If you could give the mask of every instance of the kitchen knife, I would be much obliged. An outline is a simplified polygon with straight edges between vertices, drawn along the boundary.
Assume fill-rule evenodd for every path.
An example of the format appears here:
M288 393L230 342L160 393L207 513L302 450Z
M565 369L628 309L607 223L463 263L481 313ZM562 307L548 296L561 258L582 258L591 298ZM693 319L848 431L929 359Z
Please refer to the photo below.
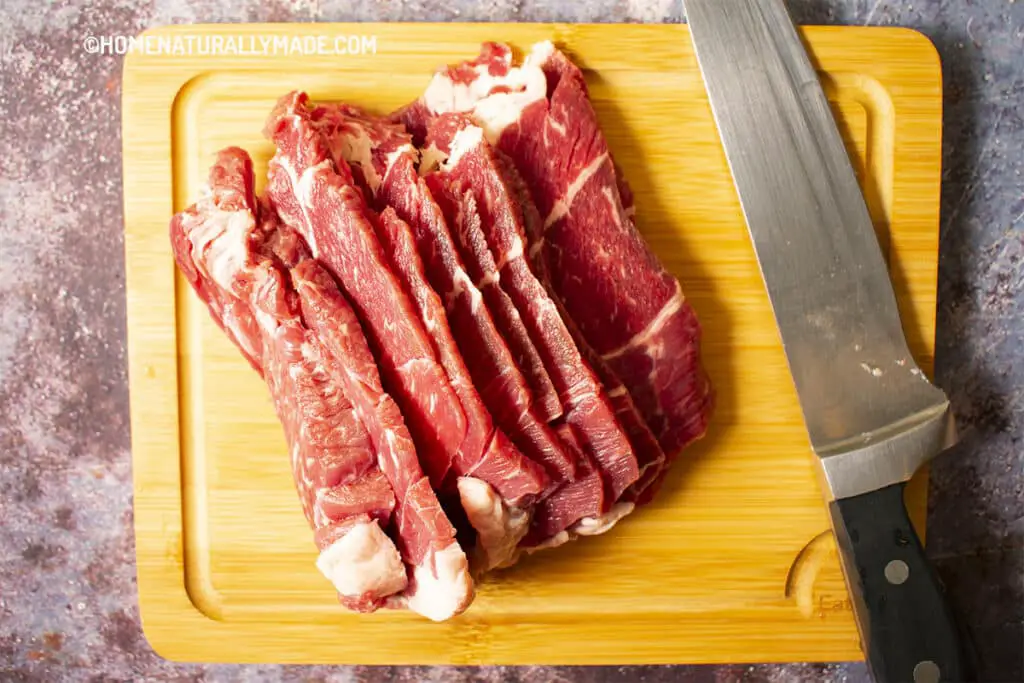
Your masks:
M918 467L954 442L955 432L947 396L925 378L908 350L887 268L865 202L817 75L781 0L683 0L699 64L795 384L837 540L862 644L874 678L881 682L963 681L967 675L955 624L938 581L909 520L903 501L903 487Z

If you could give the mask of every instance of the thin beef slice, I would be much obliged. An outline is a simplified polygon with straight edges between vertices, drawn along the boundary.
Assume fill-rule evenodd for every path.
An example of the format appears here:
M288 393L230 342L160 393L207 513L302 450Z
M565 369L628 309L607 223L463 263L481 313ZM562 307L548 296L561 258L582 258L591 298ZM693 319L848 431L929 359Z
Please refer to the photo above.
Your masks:
M369 115L350 105L320 105L312 114L321 121L327 134L332 153L349 164L357 181L361 181L370 200L380 208L393 203L397 213L416 230L418 217L427 222L437 222L421 184L409 182L398 173L391 177L401 182L385 182L385 168L402 164L404 156L411 168L415 163L415 152L403 127ZM514 306L500 289L479 288L489 311L533 394L538 415L547 422L554 422L561 414L561 404L543 362ZM461 252L451 244L448 233L435 229L431 232L441 242L436 248L443 252L450 247L457 252L461 263L468 273L482 267L474 261L474 254Z
M415 152L403 128L366 115L351 106L322 106L317 114L331 130L331 148L349 162L355 176L365 178L367 194L376 198L378 206L404 213L417 227L413 231L432 286L446 303L451 328L489 409L528 455L537 458L548 457L535 446L540 438L569 454L575 471L555 482L561 486L550 491L535 514L529 538L536 538L537 529L548 529L558 524L569 525L583 518L603 513L609 503L604 494L594 466L575 448L566 442L563 434L532 419L524 423L521 418L526 395L515 385L510 402L508 382L495 383L495 379L513 375L518 365L509 361L505 340L491 318L493 301L472 281L495 269L485 242L459 244L451 236L466 234L479 219L471 198L447 196L445 189L418 178L414 168ZM500 294L520 318L507 294L496 286L493 293ZM570 490L563 490L570 482L575 484ZM579 475L574 468L584 468Z
M408 588L400 595L389 599L390 606L404 606L435 621L445 620L462 612L473 599L473 586L469 575L467 558L455 538L455 532L419 464L414 443L396 403L383 389L376 362L360 329L359 321L331 276L316 261L306 260L292 270L292 278L300 298L303 317L329 353L340 361L336 378L342 385L370 436L381 469L389 480L397 502L395 514L396 540L404 560L411 569Z
M581 447L576 432L562 420L551 426L564 448L576 464L575 473L541 501L535 513L531 529L524 542L524 546L531 547L585 519L594 519L603 515L614 500L605 494L605 486L592 455ZM468 192L458 196L451 194L443 184L438 184L438 176L427 178L427 183L455 234L480 233L480 219L474 199Z
M607 364L586 342L554 291L545 261L539 251L534 251L532 258L528 259L536 276L540 280L582 356L598 376L620 424L628 436L638 462L638 478L618 499L617 510L609 512L611 516L620 516L629 512L623 504L649 502L653 494L651 483L660 479L665 471L666 456L657 439L639 412L623 383ZM504 180L514 196L515 203L522 208L525 245L538 240L542 234L543 226L542 220L519 173L505 154L493 149Z
M524 456L508 436L509 421L497 429L473 381L452 334L444 304L428 282L425 267L417 252L416 242L408 225L390 208L383 211L374 223L378 238L390 257L390 265L412 302L425 328L431 336L439 358L468 418L466 437L452 463L451 476L441 485L447 495L453 488L476 535L472 557L474 570L481 571L506 564L530 525L535 501L548 492L552 482L542 466ZM310 115L321 129L338 166L350 169L354 180L370 202L382 184L377 170L401 146L373 145L364 137L341 134L340 128L351 109L340 104L314 108ZM506 388L499 382L492 384L491 403L509 404ZM538 453L549 453L559 445L543 441L531 441L526 446L536 446ZM358 154L372 155L377 163L352 160ZM486 350L474 349L472 358L480 361L486 358ZM517 435L525 438L514 439L521 445L528 434ZM382 136L386 144L391 136Z

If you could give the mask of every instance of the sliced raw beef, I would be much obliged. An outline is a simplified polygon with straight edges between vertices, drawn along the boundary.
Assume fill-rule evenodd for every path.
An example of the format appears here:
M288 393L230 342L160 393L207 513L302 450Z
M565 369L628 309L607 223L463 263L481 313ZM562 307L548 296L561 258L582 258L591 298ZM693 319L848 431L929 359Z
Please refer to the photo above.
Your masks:
M409 136L401 126L365 114L355 107L341 104L320 106L314 111L313 116L322 122L333 154L349 163L356 181L363 180L364 188L372 200L378 194L389 195L395 191L381 174L388 164L388 155L395 154L415 153L410 146ZM561 414L561 406L555 389L542 360L513 304L499 288L479 287L489 311L533 394L538 413L546 422L554 422ZM472 257L476 254L464 252L460 255L468 273L475 282L480 282L472 274L482 267ZM414 199L416 188L402 191L408 205ZM410 220L411 216L399 212L403 219ZM415 157L410 155L410 163L415 163Z
M588 362L583 358L551 297L533 272L526 255L525 213L537 214L528 197L524 206L514 186L505 180L501 163L483 137L482 130L463 115L446 114L437 118L431 127L426 145L446 154L448 159L426 177L435 197L445 192L434 187L443 186L456 195L469 194L479 211L479 221L467 221L456 236L465 248L482 252L477 260L487 268L480 276L492 288L502 288L520 312L558 392L566 421L587 454L595 460L606 484L610 500L617 500L639 477L637 459L627 435L617 420L614 409Z
M405 590L408 585L407 572L398 549L384 532L389 526L396 499L388 479L378 469L375 453L365 430L336 382L326 374L329 363L315 339L296 317L281 321L266 342L265 375L292 454L293 473L306 516L315 530L315 540L321 552L316 565L334 584L345 607L359 611L372 611L385 604L387 597Z
M466 207L468 220L464 221L462 231L451 230L454 242L466 268L466 273L482 296L484 304L513 355L518 367L522 369L535 396L544 396L539 405L544 406L541 417L550 424L563 416L562 405L555 386L518 310L511 299L498 283L494 261L479 229L480 217L473 197L454 196L437 177L427 177L426 185L446 216L455 203L460 202Z
M370 218L377 237L390 256L388 263L411 302L421 323L430 336L438 358L467 418L465 437L454 455L448 477L433 484L443 492L457 494L468 521L475 531L474 570L483 571L506 562L529 526L534 501L547 490L551 482L541 466L522 455L503 430L497 430L475 387L452 336L443 304L425 279L425 273L408 226L391 210ZM348 164L341 148L349 140L345 136L330 134L323 119L330 109L320 108L310 112L339 168L348 169L368 200L372 200L372 188L380 186L372 164ZM376 149L375 154L394 151Z
M552 286L586 341L620 377L666 453L672 455L704 433L713 401L712 391L699 359L699 324L680 287L645 244L623 202L624 185L619 181L579 69L549 42L536 45L521 67L514 67L508 46L486 43L477 59L437 72L422 98L396 114L421 142L433 117L446 111L468 112L483 129L487 140L509 156L521 172L544 219L544 238L531 244L548 264Z
M501 288L495 278L494 262L485 241L472 239L481 236L479 226L480 218L478 209L472 196L452 193L444 182L435 176L425 178L425 184L449 225L456 251L465 265L465 272L473 286L481 295L484 306L491 316L500 334L513 354L517 367L524 371L534 396L538 396L537 385L542 385L541 391L547 397L540 405L548 406L539 411L539 416L550 424L562 417L562 406L553 383L519 313L509 296ZM464 218L458 230L451 220L461 211Z
M455 538L455 532L419 464L415 446L398 406L383 388L374 358L360 330L359 321L335 282L323 267L313 260L305 260L290 272L300 298L303 318L316 334L325 350L339 362L338 372L331 375L341 384L368 432L381 469L389 481L397 502L395 514L396 539L403 559L412 569L407 590L390 600L393 606L405 606L433 620L445 620L463 611L473 599L473 588L466 557Z
M474 570L483 571L507 564L513 556L516 547L529 528L534 501L547 489L549 480L540 466L523 456L501 429L495 426L473 383L450 329L443 302L430 286L409 227L389 206L380 215L379 234L382 245L390 255L392 267L409 293L426 327L433 337L442 363L458 396L468 419L467 436L451 470L458 476L457 487L461 504L476 535L473 559Z
M623 502L641 502L640 497L658 477L664 469L666 457L657 439L640 414L623 383L607 364L586 342L559 299L554 293L546 263L539 251L535 251L530 261L534 272L546 290L561 319L583 357L595 371L614 409L616 417L628 436L638 463L638 479L619 500ZM513 193L514 201L522 209L523 227L527 244L541 238L543 226L542 220L522 178L508 157L495 150L495 160L509 189ZM512 245L509 252L514 253L516 248Z
M444 302L449 325L476 388L494 420L525 455L544 466L554 486L575 476L575 463L541 415L525 378L517 365L483 301L483 296L469 277L450 234L445 216L416 171L416 152L403 128L364 115L350 107L322 107L318 114L333 141L330 148L342 156L336 160L358 169L367 182L366 191L374 197L378 208L391 207L410 227L430 285Z
M366 179L366 193L377 198L378 205L408 216L432 286L441 293L447 308L452 331L488 408L527 455L547 464L557 483L567 483L550 490L534 519L530 536L534 537L538 528L548 529L557 525L557 531L607 507L599 475L583 454L560 435L530 413L523 413L528 395L519 388L519 381L507 382L518 366L509 360L507 347L492 319L494 301L483 289L488 271L495 272L493 260L485 241L461 249L451 235L472 234L469 224L480 222L471 198L451 197L442 186L431 187L415 174L415 154L407 133L400 127L366 115L351 106L321 106L316 115L331 132L332 149L350 163L356 176ZM577 472L554 463L554 469L546 452L551 449L571 455L566 462L579 464L586 476L577 482ZM576 482L570 490L563 490L569 482ZM508 296L496 287L493 293ZM479 225L472 229L480 234Z
M313 528L321 554L316 564L334 584L344 605L352 609L370 612L407 587L407 571L395 546L386 533L395 504L392 488L377 466L377 459L366 432L341 389L325 369L326 359L315 337L304 326L284 268L303 256L293 236L282 235L272 215L264 212L263 220L257 223L251 160L243 150L232 147L221 152L210 174L210 194L171 220L171 245L179 267L208 308L212 316L266 380L289 447L294 478L306 518Z
M388 389L399 405L416 443L422 464L436 488L442 485L467 433L466 417L429 337L402 286L390 269L387 258L375 234L372 215L346 164L334 164L318 126L311 121L305 93L292 93L281 98L269 118L265 132L276 144L277 152L270 163L267 193L282 220L303 235L315 256L337 277L359 318L377 356Z
M582 448L575 432L563 421L553 427L561 443L576 464L576 472L541 501L536 510L532 526L523 543L524 546L533 546L583 520L603 514L614 499L605 495L605 485L591 455ZM475 202L469 192L459 197L451 196L445 188L429 181L438 181L436 176L427 180L454 233L463 235L480 231L480 221Z
M248 298L248 288L240 290L240 297L232 293L238 285L235 280L238 272L251 267L251 256L244 247L248 234L256 230L255 217L249 207L254 205L254 189L246 180L251 174L251 162L247 154L236 148L229 148L219 153L217 162L210 171L206 198L173 217L170 226L171 247L180 270L198 296L207 306L212 318L238 348L252 367L263 375L263 337ZM217 239L229 234L231 239Z

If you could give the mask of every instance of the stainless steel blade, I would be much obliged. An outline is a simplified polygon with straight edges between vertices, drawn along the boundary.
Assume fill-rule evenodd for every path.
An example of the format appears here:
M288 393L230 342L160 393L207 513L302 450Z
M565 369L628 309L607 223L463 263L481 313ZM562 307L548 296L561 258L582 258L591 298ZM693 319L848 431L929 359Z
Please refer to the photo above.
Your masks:
M887 268L861 191L817 75L781 0L685 0L684 4L699 63L778 326L812 444L830 498L846 498L906 480L925 461L953 442L953 426L946 395L926 379L908 350Z

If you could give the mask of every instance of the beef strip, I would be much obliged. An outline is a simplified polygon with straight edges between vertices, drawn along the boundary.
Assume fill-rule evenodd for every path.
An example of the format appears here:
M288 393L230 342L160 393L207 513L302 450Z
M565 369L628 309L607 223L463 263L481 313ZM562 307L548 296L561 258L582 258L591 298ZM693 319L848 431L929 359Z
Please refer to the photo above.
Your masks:
M650 498L644 496L653 481L658 480L665 468L666 456L657 439L637 409L630 394L620 379L608 365L586 342L554 291L546 262L539 251L535 251L529 261L538 280L542 283L566 328L575 342L581 355L598 376L620 424L627 434L638 463L638 478L617 500L623 503L649 502ZM536 241L542 233L542 220L518 171L506 155L494 149L495 157L503 177L523 213L523 225L527 244ZM620 507L613 515L622 516L624 508Z
M362 179L367 193L382 208L387 197L395 198L397 213L416 229L414 216L428 214L433 210L423 197L425 193L422 185L387 180L386 168L401 163L401 156L406 156L411 165L415 163L415 151L409 146L410 138L403 128L365 114L357 108L343 105L323 105L314 112L314 117L322 121L331 141L332 151L349 163L357 180ZM453 235L434 230L442 244L437 247L441 251L451 248L477 288L496 325L533 394L538 415L547 422L553 422L561 416L561 405L548 372L514 305L499 287L489 286L476 275L487 267L479 260L488 256L450 239ZM403 180L401 174L390 176L397 181ZM389 160L391 153L398 157ZM412 213L415 205L419 213Z
M300 298L303 317L329 354L340 361L333 377L341 384L368 432L381 470L389 481L397 502L395 513L395 536L402 558L411 569L408 588L399 596L388 599L391 606L405 606L433 620L445 620L463 611L473 598L473 589L466 556L455 538L455 532L419 464L415 446L397 404L383 389L376 362L360 329L360 322L330 274L314 260L305 260L291 271L292 279Z

